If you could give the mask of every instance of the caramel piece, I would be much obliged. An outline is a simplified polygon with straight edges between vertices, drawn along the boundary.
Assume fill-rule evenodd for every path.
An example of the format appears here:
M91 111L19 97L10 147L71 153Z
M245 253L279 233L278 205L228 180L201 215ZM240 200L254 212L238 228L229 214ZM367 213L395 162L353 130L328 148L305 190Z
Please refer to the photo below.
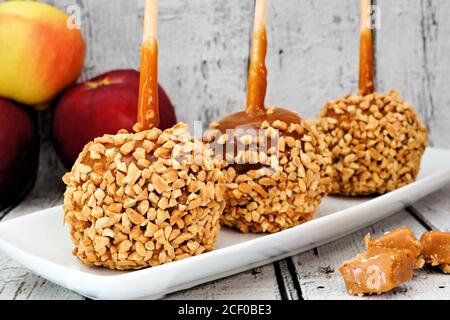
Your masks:
M443 273L450 274L450 264L441 264L440 267Z
M343 276L347 290L350 294L361 296L365 294L380 294L388 291L412 279L413 275L414 260L414 256L411 250L407 249L380 248L376 247L369 249L365 252L356 256L353 260L346 261L341 265L339 269Z
M450 232L430 231L423 234L420 240L423 248L423 255L426 263L428 263L434 266L440 265L441 269L444 273L450 273Z
M399 249L407 249L411 250L415 259L415 268L422 268L424 264L425 260L421 257L422 251L422 245L416 238L410 229L406 227L402 227L392 231L387 232L383 235L375 239L371 240L370 238L370 234L367 234L364 239L367 248L369 249L379 247Z

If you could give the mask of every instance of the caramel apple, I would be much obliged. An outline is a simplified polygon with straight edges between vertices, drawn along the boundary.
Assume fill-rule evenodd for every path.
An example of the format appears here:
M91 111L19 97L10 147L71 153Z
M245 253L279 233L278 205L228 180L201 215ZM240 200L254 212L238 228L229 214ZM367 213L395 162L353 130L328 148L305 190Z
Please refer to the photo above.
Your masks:
M257 0L250 58L247 103L246 110L225 117L219 121L211 124L206 139L215 150L217 158L223 161L223 169L227 182L226 196L227 205L221 218L222 224L239 229L242 232L276 232L300 224L313 218L317 207L330 188L331 160L326 145L314 126L300 118L296 113L280 108L270 107L266 109L264 103L267 85L265 60L267 44L265 21L267 0Z
M159 120L157 74L157 42L156 34L157 0L145 0L144 38L141 50L141 76L138 109L138 121L134 127L134 132L121 131L117 134L99 137L88 143L78 157L71 171L62 178L67 186L64 201L65 222L69 224L71 237L75 245L73 254L89 266L101 266L113 269L137 269L178 260L212 250L220 227L219 217L225 207L223 174L208 158L212 150L189 134L187 125L180 123L163 131L156 128Z
M371 0L361 0L360 66L359 79L359 91L357 95L350 95L326 102L316 121L319 131L323 133L333 157L334 174L332 192L336 194L349 195L359 195L382 194L393 190L413 182L416 178L419 171L421 158L424 152L427 142L427 130L425 126L420 120L412 105L402 99L397 91L392 90L384 94L375 92L373 69L372 31L370 25Z

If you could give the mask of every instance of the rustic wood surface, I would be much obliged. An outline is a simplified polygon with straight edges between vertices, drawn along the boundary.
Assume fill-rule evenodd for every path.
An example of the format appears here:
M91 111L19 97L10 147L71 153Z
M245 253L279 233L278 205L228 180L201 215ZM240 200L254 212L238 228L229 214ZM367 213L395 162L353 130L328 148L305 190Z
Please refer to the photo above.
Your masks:
M242 108L245 98L246 82L253 1L229 0L166 0L160 2L160 81L175 104L179 120L189 123L200 120L205 123ZM269 70L268 103L291 108L307 118L313 118L326 100L355 90L357 85L358 25L358 0L271 0L269 12L269 44L267 61ZM446 16L450 9L450 2L446 0L377 0L381 15L381 28L376 31L376 60L377 86L381 92L395 87L401 90L404 98L412 102L429 128L432 146L450 148L450 116L447 112L450 99L448 84L450 70L450 23ZM376 234L404 225L409 227L418 235L428 229L450 230L450 184L441 190L392 217L332 243L284 260L170 295L167 299L354 299L347 294L337 269L340 262L353 256L363 248L362 237L368 232ZM46 1L63 9L78 5L82 14L81 26L87 42L87 60L80 81L116 68L139 68L138 46L141 32L143 1L99 0ZM48 125L51 113L47 111L40 116L41 148L39 171L35 186L21 203L0 212L0 219L9 219L61 203L63 188L60 179L65 170L54 153ZM0 299L84 299L80 295L55 285L31 273L0 253ZM433 269L426 268L416 273L415 280L389 294L365 299L450 299L450 278Z

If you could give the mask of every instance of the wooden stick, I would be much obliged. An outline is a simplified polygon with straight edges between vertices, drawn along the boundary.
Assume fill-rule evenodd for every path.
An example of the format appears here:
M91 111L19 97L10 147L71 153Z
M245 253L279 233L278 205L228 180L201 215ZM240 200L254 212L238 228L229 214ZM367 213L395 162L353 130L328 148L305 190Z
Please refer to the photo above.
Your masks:
M251 114L256 114L265 112L264 102L267 88L267 71L265 63L265 60L267 48L266 21L267 9L267 0L256 0L255 9L255 14L252 38L252 45L250 55L250 62L248 82L248 87L246 113Z
M145 0L145 4L143 38L141 48L141 58L140 79L137 122L142 125L142 129L147 129L159 126L158 86L158 58L157 29L158 0Z
M371 0L360 0L360 54L359 77L359 88L358 93L363 96L375 92L374 79L373 50L373 42L371 24Z

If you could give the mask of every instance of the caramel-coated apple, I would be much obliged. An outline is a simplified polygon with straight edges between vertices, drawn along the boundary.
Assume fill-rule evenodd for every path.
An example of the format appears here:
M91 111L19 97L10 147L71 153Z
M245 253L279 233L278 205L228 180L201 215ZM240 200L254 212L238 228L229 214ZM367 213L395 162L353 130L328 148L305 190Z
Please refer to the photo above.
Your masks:
M359 93L354 95L349 95L326 102L316 121L319 131L323 134L329 148L332 153L334 170L332 192L336 194L349 195L359 195L382 194L404 186L416 180L419 171L421 159L427 143L427 129L410 103L404 101L397 90L391 90L384 94L375 92L373 61L372 34L369 22L371 4L371 0L361 0L360 68L359 73Z
M69 224L71 237L75 245L73 254L88 266L100 266L115 269L137 269L172 262L212 250L220 228L219 218L225 206L224 194L224 177L217 164L210 161L212 150L201 141L191 136L187 125L179 123L163 131L157 128L161 117L160 113L157 78L157 54L158 50L156 32L157 10L157 0L145 0L144 36L141 48L141 64L137 119L132 132L122 130L114 135L103 135L88 143L78 157L72 169L63 179L67 186L64 201L65 222Z
M211 130L205 138L215 149L216 157L223 161L223 170L227 183L226 197L227 205L222 216L222 224L239 229L242 232L275 232L292 227L312 219L320 202L330 189L331 159L326 145L314 126L302 119L295 113L285 109L272 107L266 108L264 104L267 84L267 73L265 62L267 43L265 20L267 0L257 0L256 5L248 83L247 105L245 111L232 114L210 125Z

